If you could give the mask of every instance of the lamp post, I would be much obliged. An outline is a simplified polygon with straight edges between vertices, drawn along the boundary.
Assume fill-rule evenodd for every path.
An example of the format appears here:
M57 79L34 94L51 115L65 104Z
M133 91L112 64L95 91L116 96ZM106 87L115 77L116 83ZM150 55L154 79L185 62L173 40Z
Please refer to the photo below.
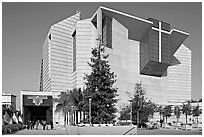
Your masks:
M91 127L91 97L89 95L89 121Z
M132 100L129 100L131 108L130 109L130 114L131 126L132 124Z

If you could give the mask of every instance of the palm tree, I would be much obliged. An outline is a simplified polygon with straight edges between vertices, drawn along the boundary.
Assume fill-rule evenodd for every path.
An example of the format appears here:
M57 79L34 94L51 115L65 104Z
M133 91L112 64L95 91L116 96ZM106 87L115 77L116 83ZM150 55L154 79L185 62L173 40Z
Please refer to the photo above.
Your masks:
M181 110L179 106L175 106L174 111L174 113L177 119L177 126L175 127L178 127L178 119L179 119L181 114Z
M53 100L54 102L58 102L57 106L56 107L55 112L59 112L63 111L64 115L64 125L65 123L66 115L69 111L70 113L72 109L72 104L73 106L71 99L69 95L69 94L68 90L67 92L61 92L60 96L59 94L58 97L59 98L54 98Z
M185 113L186 116L186 125L187 123L187 115L191 115L191 105L189 100L187 103L183 103L182 110L184 115Z
M167 117L170 117L172 112L171 107L171 105L166 105L168 106L165 106L162 113L163 115L166 119L166 125L167 123Z
M196 107L195 106L192 112L194 117L195 115L197 118L197 124L198 122L198 117L202 112L199 108L198 104Z
M61 93L58 97L60 98L56 98L52 100L59 103L57 104L56 108L55 112L56 110L56 112L63 111L65 117L64 118L64 122L66 118L66 114L69 112L73 114L76 111L80 111L81 113L83 106L83 94L80 88L79 89L75 88L74 89L66 92L61 92ZM78 115L76 115L76 120L78 123ZM72 118L69 119L72 119L72 124L74 123ZM81 118L81 114L80 112L80 116ZM70 115L69 115L70 117L72 116Z
M80 119L82 114L81 112L85 110L83 109L84 103L84 95L80 88L79 89L75 88L71 91L70 90L70 95L74 108L75 106L75 111L77 111L77 113L80 112ZM76 120L78 125L78 115L76 115Z

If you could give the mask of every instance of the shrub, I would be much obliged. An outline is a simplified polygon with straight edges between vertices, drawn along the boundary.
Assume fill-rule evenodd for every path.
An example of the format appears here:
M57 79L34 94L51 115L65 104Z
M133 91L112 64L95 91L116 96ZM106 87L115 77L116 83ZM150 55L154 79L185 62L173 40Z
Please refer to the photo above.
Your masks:
M10 134L20 130L25 129L25 126L20 124L11 124L7 125L2 125L2 134Z

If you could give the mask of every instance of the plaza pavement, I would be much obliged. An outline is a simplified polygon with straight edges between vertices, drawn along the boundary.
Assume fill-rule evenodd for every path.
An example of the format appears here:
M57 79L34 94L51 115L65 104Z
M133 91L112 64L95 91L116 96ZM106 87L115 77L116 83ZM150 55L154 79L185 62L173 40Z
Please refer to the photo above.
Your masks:
M52 130L42 130L42 128L39 128L39 130L29 130L25 129L21 131L19 131L11 135L121 135L126 131L129 129L131 129L130 125L129 128L124 126L120 127L114 126L116 127L83 127L65 126L67 127L61 126L54 126L56 127ZM139 135L202 135L202 131L196 130L187 131L178 129L179 130L173 129L165 129L161 128L163 129L147 130L143 130L139 129L137 133ZM132 135L136 134L136 130L135 129L128 133L129 135L132 134Z
M139 129L138 131L138 135L202 135L202 131L198 130L199 129L194 129L190 131L187 131L179 129L165 129L161 128L163 129L148 130L143 129L145 130L143 130Z
M136 135L137 133L137 131L136 126L108 126L92 127L78 127L70 126L66 126L66 130L69 135L125 135L123 134L128 135Z
M42 126L41 128L40 126L38 130L32 129L34 130L29 130L25 129L21 131L19 131L11 135L123 135L124 133L128 135L133 134L131 135L136 134L136 128L132 126L123 126L121 127L117 126L107 127L109 126L99 127L85 127L67 126L55 126L53 130L42 130Z
M61 126L54 126L54 129L52 130L50 130L50 125L48 130L43 130L42 126L39 126L39 128L37 131L36 129L30 130L25 129L17 132L11 135L66 135L68 134L64 126L60 125Z

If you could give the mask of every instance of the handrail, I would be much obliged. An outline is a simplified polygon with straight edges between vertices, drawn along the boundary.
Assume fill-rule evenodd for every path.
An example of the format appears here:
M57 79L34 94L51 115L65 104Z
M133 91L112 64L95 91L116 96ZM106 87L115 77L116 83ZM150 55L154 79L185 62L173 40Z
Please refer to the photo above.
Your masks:
M123 135L125 135L135 128L136 127L132 127L132 128L125 132Z

